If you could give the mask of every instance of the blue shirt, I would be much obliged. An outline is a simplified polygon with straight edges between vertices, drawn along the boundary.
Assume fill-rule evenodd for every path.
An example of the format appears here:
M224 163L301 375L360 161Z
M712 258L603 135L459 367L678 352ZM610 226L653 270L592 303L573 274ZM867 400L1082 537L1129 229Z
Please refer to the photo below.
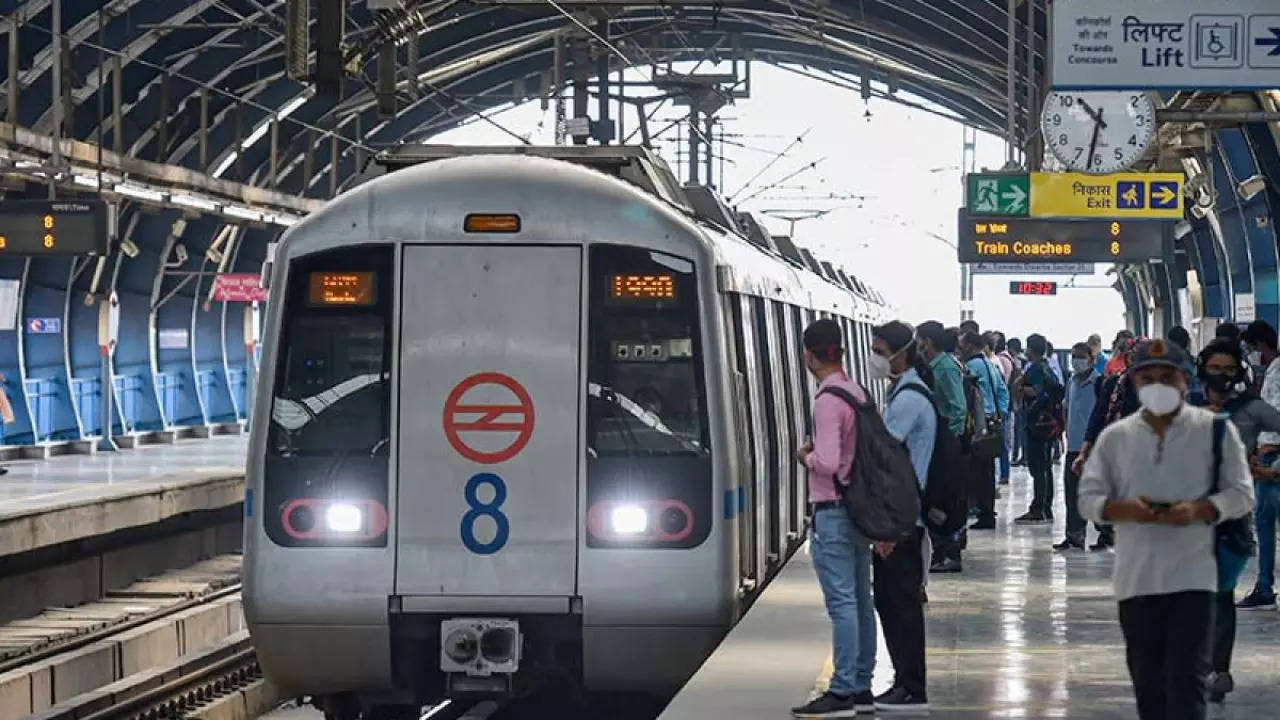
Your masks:
M1098 357L1094 369L1099 375L1105 375L1105 367L1110 358L1110 354L1106 352L1101 352Z
M894 387L883 416L886 428L891 434L906 445L921 489L925 488L936 435L937 416L933 403L919 392L902 390L906 385L913 384L929 391L914 367L902 375Z
M984 410L987 416L991 417L995 416L998 405L1000 417L1007 417L1009 413L1009 392L997 366L983 356L975 356L966 363L967 370L977 378L979 388L983 398Z
M1066 401L1067 405L1067 452L1078 452L1082 447L1097 400L1098 391L1094 384L1100 382L1101 374L1095 367L1084 377L1073 375L1067 385Z
M1061 366L1056 353L1047 356L1047 361L1052 372L1060 384L1063 382L1063 374Z

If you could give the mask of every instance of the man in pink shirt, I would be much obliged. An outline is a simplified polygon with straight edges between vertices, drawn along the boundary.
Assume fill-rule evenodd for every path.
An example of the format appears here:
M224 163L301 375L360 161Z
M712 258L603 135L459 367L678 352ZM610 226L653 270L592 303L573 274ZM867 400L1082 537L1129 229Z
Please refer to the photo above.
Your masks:
M841 364L844 352L840 327L827 318L813 323L803 333L805 365L819 382L819 392L813 403L813 440L797 451L797 459L809 469L809 500L812 513L810 552L833 626L833 672L827 693L792 711L799 717L850 717L857 712L874 712L875 706L870 687L876 659L876 626L871 594L872 543L858 535L842 502L837 483L843 484L854 462L856 437L855 412L843 399L820 390L833 386L841 388L863 402L867 394L847 377Z

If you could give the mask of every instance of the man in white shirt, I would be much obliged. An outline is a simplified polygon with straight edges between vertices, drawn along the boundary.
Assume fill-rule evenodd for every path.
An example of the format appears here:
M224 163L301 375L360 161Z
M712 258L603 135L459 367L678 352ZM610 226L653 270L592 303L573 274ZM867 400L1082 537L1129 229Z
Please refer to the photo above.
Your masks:
M1217 493L1213 493L1215 413L1184 403L1192 370L1190 359L1182 349L1161 339L1140 344L1135 363L1130 370L1143 409L1110 425L1101 435L1086 464L1079 491L1079 509L1085 520L1115 525L1114 587L1127 648L1127 660L1141 720L1204 720L1207 706L1201 669L1208 666L1214 599L1218 584L1214 524L1246 516L1253 507L1253 488L1245 449L1233 424L1223 421Z

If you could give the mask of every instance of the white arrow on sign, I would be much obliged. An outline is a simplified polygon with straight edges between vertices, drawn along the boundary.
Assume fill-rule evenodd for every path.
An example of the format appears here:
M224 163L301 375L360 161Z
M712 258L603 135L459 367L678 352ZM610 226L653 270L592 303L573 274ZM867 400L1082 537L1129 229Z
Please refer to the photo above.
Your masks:
M1001 195L1001 199L1008 202L1007 209L1008 212L1021 212L1025 207L1025 203L1028 196L1019 185L1013 184Z

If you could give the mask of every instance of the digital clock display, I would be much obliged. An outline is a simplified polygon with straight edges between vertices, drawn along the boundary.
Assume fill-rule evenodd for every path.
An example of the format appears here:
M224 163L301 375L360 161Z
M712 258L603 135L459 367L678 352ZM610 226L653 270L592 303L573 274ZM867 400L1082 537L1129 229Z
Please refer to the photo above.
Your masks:
M610 297L615 300L675 300L674 276L669 274L637 274L635 275L613 275L610 279Z
M1083 220L1036 218L994 218L972 217L962 208L959 214L958 241L958 260L965 263L1047 263L1115 262L1130 263L1144 263L1161 258L1165 234L1172 227L1172 221L1152 220Z
M98 200L8 200L0 203L0 255L31 256L54 255L104 255L108 252L106 204Z
M1052 281L1010 281L1010 293L1014 295L1030 295L1049 296L1056 295L1058 287L1056 282Z
M319 271L311 273L309 285L309 302L310 306L329 307L337 306L364 307L375 305L376 293L375 273L371 271L345 272L341 271Z

